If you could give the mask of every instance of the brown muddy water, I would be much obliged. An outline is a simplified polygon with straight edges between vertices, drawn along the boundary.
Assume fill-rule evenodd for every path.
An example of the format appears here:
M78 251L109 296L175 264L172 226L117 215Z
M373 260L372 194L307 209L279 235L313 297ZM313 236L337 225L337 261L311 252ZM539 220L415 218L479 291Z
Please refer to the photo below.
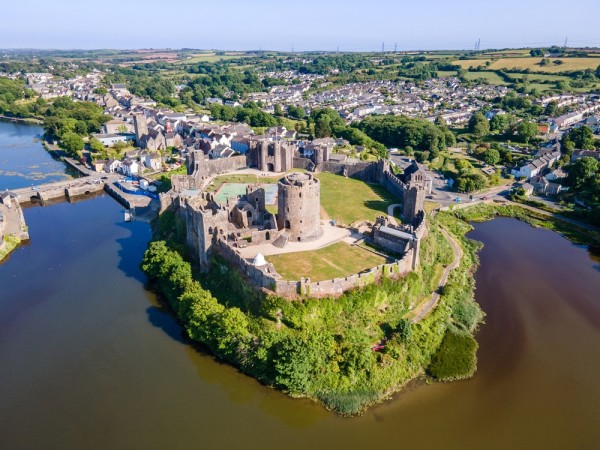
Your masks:
M507 449L548 449L597 448L600 441L600 265L584 250L551 231L534 229L513 219L499 219L478 225L470 237L485 242L477 278L477 298L488 316L479 333L479 370L472 380L447 384L415 385L359 418L343 419L306 400L293 400L200 353L182 338L182 329L144 286L145 279L138 266L151 233L145 224L123 222L122 207L104 195L79 203L26 208L25 213L31 236L30 244L17 250L0 268L0 448L5 449L375 449L394 448Z

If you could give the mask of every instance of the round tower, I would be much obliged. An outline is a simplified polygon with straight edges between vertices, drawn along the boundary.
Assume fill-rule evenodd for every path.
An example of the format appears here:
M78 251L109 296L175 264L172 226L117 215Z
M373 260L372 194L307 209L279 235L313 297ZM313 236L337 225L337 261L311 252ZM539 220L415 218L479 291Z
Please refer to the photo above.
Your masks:
M320 182L310 174L306 173L289 173L278 182L278 206L277 223L279 229L283 229L288 232L290 241L303 241L314 240L321 236L322 232L320 224Z

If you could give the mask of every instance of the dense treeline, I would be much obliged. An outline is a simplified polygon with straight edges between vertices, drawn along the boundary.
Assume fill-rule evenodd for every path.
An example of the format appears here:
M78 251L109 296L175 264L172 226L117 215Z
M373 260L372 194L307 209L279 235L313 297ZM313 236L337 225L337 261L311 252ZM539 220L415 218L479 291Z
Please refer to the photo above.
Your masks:
M52 140L60 140L62 146L69 154L76 155L84 146L83 137L99 132L102 125L111 119L111 117L103 114L103 109L95 103L84 101L79 101L75 102L69 98L65 97L61 97L54 100L52 104L45 109L43 126L46 133L46 137Z
M461 271L454 271L442 298L448 307L438 307L428 317L417 324L412 324L405 318L410 302L430 293L437 283L436 274L441 266L449 262L452 250L438 231L434 230L423 243L422 269L399 281L384 280L381 284L354 290L337 299L306 299L302 302L290 302L276 297L256 298L259 294L247 285L238 273L217 258L213 260L212 271L202 282L210 291L193 278L190 265L162 241L151 242L141 267L156 282L185 328L189 337L209 348L212 353L234 364L266 384L279 388L295 396L305 396L319 400L328 407L344 414L355 414L424 371L433 359L451 322L454 332L472 333L483 315L472 299L473 282L467 271L475 262L474 247L469 247ZM471 346L461 353L448 351L446 344L444 352L434 357L445 368L450 366L458 370L439 370L440 378L458 378L469 375L475 368L474 350ZM382 351L372 351L374 345L385 342Z
M370 137L356 126L347 126L337 111L329 108L320 108L312 111L309 117L308 123L314 131L313 134L315 138L338 137L345 139L352 145L364 146L368 148L380 157L387 157L387 149L383 144Z
M159 103L174 107L180 104L177 98L172 96L176 93L176 88L173 81L163 76L159 72L159 66L152 64L151 69L115 67L112 72L106 75L104 81L108 84L120 83L125 84L131 93L146 98L150 98Z
M0 77L0 114L4 114L17 117L31 117L31 109L25 105L19 105L19 101L26 98L30 98L34 96L34 92L25 88L25 84L23 80L20 79L14 80L8 78Z
M269 71L286 70L295 70L303 74L307 74L328 75L331 71L348 72L352 72L358 69L369 69L375 67L369 58L363 55L351 54L343 54L341 55L328 55L318 56L314 58L309 63L301 59L289 61L273 62L265 64L265 70Z
M216 120L244 122L253 127L269 127L277 125L277 120L271 115L261 110L255 102L246 102L243 106L233 107L225 105L215 104L210 106L211 116Z
M382 143L386 146L406 149L408 146L412 150L424 152L428 152L423 159L433 159L437 157L439 152L456 143L456 139L453 133L440 121L436 124L423 119L415 119L404 116L396 116L387 115L383 116L370 116L366 118L358 124L358 128L371 138Z
M568 165L568 177L565 183L570 187L569 191L565 194L565 198L575 201L584 206L584 209L578 209L568 215L593 224L600 227L600 162L594 158L589 156L580 158Z
M249 70L242 71L233 69L224 64L213 64L204 62L189 68L188 72L200 75L189 82L189 86L193 100L198 103L203 103L206 98L212 97L238 99L251 92L259 92L264 90L266 86L261 81L259 77L253 71Z

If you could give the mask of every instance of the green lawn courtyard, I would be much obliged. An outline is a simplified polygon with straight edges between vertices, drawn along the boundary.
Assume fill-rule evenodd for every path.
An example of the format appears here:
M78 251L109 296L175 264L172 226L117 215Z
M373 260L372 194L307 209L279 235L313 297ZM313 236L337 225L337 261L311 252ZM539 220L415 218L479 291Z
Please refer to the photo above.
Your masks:
M351 275L388 262L386 258L357 246L352 246L344 242L339 242L318 250L269 256L265 259L273 264L280 275L287 280L298 280L302 277L310 277L311 281L321 281Z

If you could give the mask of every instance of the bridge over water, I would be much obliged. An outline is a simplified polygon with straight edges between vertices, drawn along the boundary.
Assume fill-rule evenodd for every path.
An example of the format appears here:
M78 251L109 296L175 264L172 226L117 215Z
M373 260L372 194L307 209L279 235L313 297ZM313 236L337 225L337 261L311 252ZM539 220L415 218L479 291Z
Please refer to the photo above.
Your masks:
M118 176L114 176L103 179L99 177L93 178L90 175L85 177L59 181L31 187L10 190L11 196L15 197L20 204L31 202L47 202L59 198L72 198L84 195L89 195L96 192L102 191L106 182L111 178L118 179Z

